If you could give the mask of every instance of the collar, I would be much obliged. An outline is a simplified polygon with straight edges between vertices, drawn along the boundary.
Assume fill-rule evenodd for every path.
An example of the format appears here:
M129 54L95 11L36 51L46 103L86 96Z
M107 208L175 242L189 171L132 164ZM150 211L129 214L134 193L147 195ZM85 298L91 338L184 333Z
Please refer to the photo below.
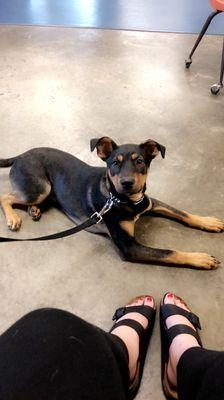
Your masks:
M120 198L120 195L116 196L111 191L109 194L111 200L113 204L113 206L122 207L128 208L128 209L132 211L135 215L140 214L146 210L149 206L151 203L151 201L147 195L143 194L143 196L139 201L135 202L127 198L125 200Z
M143 193L142 198L135 202L129 199L127 196L118 194L118 193L110 191L109 193L109 197L110 197L114 204L121 205L130 205L137 206L141 204L144 200L145 195Z

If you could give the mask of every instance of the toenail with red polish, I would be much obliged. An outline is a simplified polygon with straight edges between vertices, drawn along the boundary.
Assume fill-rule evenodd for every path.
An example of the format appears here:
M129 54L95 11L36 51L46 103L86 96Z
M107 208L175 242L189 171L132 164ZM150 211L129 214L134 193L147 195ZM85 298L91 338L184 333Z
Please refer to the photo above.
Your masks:
M152 297L150 296L148 296L147 299L148 301L152 301Z
M168 298L173 298L173 294L171 293L169 293L168 296Z

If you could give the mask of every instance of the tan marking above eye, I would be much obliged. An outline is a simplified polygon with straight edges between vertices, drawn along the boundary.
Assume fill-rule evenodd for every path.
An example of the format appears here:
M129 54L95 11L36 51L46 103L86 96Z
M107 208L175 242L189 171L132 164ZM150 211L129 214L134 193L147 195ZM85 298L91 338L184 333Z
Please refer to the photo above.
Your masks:
M136 153L132 153L131 158L133 160L135 160L140 156Z
M119 162L122 162L123 160L123 155L119 154L116 158Z

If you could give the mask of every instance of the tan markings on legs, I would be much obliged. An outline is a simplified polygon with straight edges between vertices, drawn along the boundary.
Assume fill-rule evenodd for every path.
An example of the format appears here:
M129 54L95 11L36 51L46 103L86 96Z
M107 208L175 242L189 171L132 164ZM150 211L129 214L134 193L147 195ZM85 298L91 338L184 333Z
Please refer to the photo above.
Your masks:
M174 251L162 260L166 262L172 264L187 265L192 266L196 268L203 269L207 270L216 269L220 263L216 258L206 253L196 253L198 252L193 253Z
M181 221L186 222L185 220L188 215L191 215L183 211L181 211L175 210L171 208L167 208L161 205L156 205L156 206L152 208L152 211L159 214L173 218Z
M130 236L134 237L135 227L135 223L137 219L136 217L134 220L126 221L122 221L119 223L123 230L125 230Z
M195 215L190 214L186 213L187 215L185 218L184 222L185 222L191 226L196 228L200 228L200 229L209 231L214 232L220 232L224 230L224 222L214 217L207 217Z
M18 229L20 228L22 221L19 215L13 210L12 205L17 202L16 201L17 199L16 194L13 193L9 193L2 196L0 200L1 201L1 205L3 209L6 219L7 227L13 231L19 230Z
M171 208L167 208L161 205L159 205L154 207L152 211L156 213L176 219L185 223L193 227L213 232L220 232L224 230L224 222L214 217L205 217L191 214L184 211L179 211Z
M33 204L30 203L25 201L24 196L22 193L16 191L11 193L6 194L2 196L1 195L0 202L2 207L6 218L8 228L14 231L18 230L21 226L22 221L20 217L15 211L12 207L13 204L30 205L40 204L42 202L47 198L50 193L51 189L51 185L47 183L44 193L38 196L38 197L33 203Z

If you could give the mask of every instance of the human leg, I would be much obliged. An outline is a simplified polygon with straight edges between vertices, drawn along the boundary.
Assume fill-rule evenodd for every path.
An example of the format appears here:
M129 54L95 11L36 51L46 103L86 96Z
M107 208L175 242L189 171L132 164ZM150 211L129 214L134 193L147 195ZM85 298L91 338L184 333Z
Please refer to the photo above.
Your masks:
M150 296L140 296L130 301L126 307L119 308L115 313L114 317L115 323L111 330L112 335L115 335L124 342L128 352L129 368L129 389L127 394L128 399L133 399L137 393L141 382L146 354L153 329L156 311L154 299Z
M219 400L224 399L224 381L223 377L224 361L224 352L220 352L208 350L201 347L201 342L200 338L196 332L200 324L195 315L191 313L186 303L180 298L169 292L164 298L163 304L171 305L171 309L167 311L165 306L162 310L161 318L165 324L165 334L169 339L169 354L167 358L166 369L163 376L163 388L168 399L192 400ZM187 311L186 316L181 315L183 310ZM172 329L176 331L173 336ZM172 305L175 308L172 310Z
M123 400L131 398L129 387L139 359L139 337L132 328L125 326L116 327L112 333L108 333L68 312L60 310L47 308L34 311L24 316L0 336L0 399L5 400L46 400L57 399L64 400L69 398L76 400L112 400L116 399ZM146 318L137 312L131 312L128 318L142 325L142 329L146 329L149 322ZM153 305L153 299L149 297L135 302L131 302L130 306L140 307L145 302ZM116 321L121 323L125 315Z
M107 399L112 400L117 399L126 400L125 391L122 373L126 373L128 382L128 371L127 358L121 340L110 340L110 335L100 329L65 311L53 309L43 309L31 312L18 321L4 333L0 336L0 398L4 400L65 400L69 399L80 400L103 400Z
M198 347L189 349L183 353L177 365L177 377L178 395L180 400L223 400L224 398L224 379L223 375L224 367L224 352L208 350L203 348Z

